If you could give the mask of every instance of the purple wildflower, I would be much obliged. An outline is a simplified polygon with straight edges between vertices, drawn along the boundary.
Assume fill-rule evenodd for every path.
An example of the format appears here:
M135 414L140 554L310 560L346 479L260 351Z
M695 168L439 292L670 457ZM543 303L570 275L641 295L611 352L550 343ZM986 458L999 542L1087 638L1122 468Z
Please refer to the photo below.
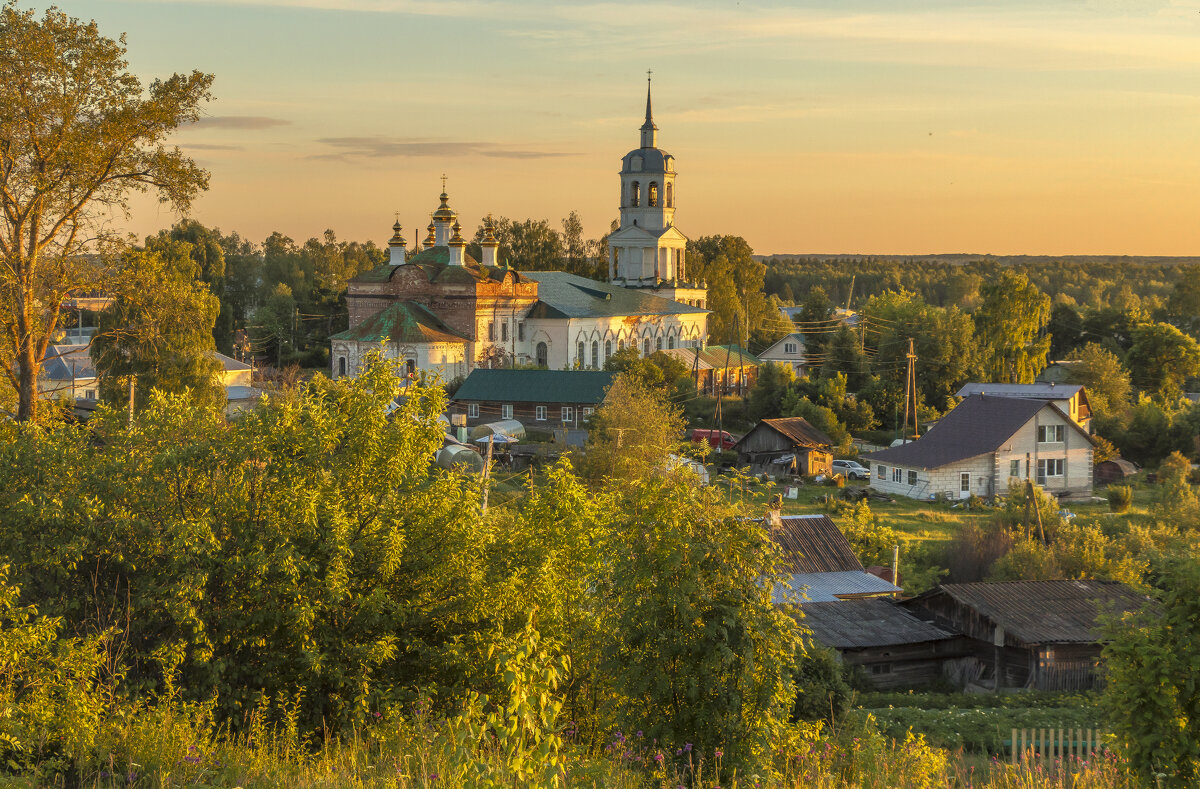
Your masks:
M719 750L715 750L715 757L719 759L723 757L723 751Z
M655 755L655 760L661 764L663 762L664 758L663 754L660 752Z

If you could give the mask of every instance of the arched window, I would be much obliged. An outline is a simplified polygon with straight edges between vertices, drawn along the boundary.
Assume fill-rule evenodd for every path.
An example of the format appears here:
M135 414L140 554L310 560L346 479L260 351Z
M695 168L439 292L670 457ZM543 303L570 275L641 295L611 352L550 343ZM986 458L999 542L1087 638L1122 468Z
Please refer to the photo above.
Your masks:
M646 358L651 354L650 346L650 340L648 337L643 340L643 354Z
M585 344L583 341L579 341L577 345L577 363L579 367L583 367L586 363L585 348Z
M676 346L675 338L673 335L668 338L668 348L673 350Z
M624 350L625 346L625 342L623 338L618 341L618 350L620 351Z
M347 362L346 357L342 356L343 357L338 357L338 376L343 377L347 375Z
M656 350L659 351L663 350L663 338L660 336L656 338Z
M640 200L640 186L639 182L635 181L631 183L630 198L630 207L638 207Z
M648 207L658 207L658 183L653 181L649 183L648 194Z
M536 364L540 367L548 367L548 348L546 342L539 342L536 346L535 352Z
M406 362L406 372L409 377L414 376L416 368L415 365L415 360L409 358Z
M593 341L591 345L591 364L592 368L598 369L600 365L599 362L599 345L598 341Z
M665 187L665 205L668 209L673 207L673 183L668 182Z
M612 353L612 344L610 340L606 340L604 348L604 357L606 361L611 357Z

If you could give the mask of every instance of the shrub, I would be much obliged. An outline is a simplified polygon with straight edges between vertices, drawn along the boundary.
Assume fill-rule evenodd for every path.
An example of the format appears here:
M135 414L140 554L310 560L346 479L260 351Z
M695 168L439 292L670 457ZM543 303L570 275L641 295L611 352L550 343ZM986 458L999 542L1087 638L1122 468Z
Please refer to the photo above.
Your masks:
M845 711L849 705L851 690L847 682L844 668L833 651L827 648L810 644L803 655L798 655L794 681L797 691L792 711L792 720L814 721L823 720L835 722Z
M1109 505L1110 511L1117 513L1123 513L1128 511L1131 507L1133 496L1132 488L1127 485L1111 485L1106 489L1105 496Z

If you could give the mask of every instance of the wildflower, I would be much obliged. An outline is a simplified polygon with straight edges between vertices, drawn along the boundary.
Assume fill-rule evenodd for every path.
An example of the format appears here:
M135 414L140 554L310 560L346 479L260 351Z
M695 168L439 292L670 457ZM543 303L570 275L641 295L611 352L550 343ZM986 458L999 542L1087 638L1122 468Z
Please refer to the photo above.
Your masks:
M128 783L134 783L137 779L138 775L136 772L131 770L127 774L126 778Z
M636 737L638 738L642 738L643 736L643 731L639 729L636 733Z
M719 750L715 750L715 757L719 759L723 757L723 751Z
M683 752L682 748L677 748L676 751L676 756L678 756L682 754Z
M432 773L428 776L430 781L434 781L438 780L439 776L437 773Z
M373 713L375 718L377 719L381 717L381 713L377 711Z
M664 757L662 753L660 752L655 755L655 760L660 764L664 761Z
M689 742L690 743L685 743L683 750L686 752L691 752L692 748L692 744Z

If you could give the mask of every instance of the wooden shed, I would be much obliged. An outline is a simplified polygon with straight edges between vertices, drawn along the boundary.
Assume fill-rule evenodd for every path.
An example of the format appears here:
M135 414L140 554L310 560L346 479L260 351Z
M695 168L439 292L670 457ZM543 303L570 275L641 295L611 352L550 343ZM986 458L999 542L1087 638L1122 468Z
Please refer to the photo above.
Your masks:
M738 441L732 449L738 453L738 465L749 465L752 473L767 473L775 477L782 477L794 475L813 476L820 474L832 475L832 439L800 417L764 419Z
M868 682L880 690L917 688L929 685L941 678L945 661L961 657L967 650L965 638L925 621L888 599L861 599L844 601L807 603L800 607L804 615L802 624L809 628L815 641L835 650L847 666L861 666Z
M1138 470L1137 466L1133 463L1118 457L1095 464L1093 472L1094 485L1099 486L1122 482L1136 475Z
M790 578L773 591L773 601L779 604L793 603L799 600L818 602L899 595L902 590L888 581L865 571L845 536L828 515L800 515L782 517L773 522L771 536L783 553L783 564Z
M1090 580L1055 580L984 583L948 584L901 603L916 615L950 631L964 634L971 654L981 665L980 682L996 689L1013 688L1061 691L1086 690L1097 686L1102 645L1097 620L1102 611L1125 612L1153 604L1148 597L1119 582Z

